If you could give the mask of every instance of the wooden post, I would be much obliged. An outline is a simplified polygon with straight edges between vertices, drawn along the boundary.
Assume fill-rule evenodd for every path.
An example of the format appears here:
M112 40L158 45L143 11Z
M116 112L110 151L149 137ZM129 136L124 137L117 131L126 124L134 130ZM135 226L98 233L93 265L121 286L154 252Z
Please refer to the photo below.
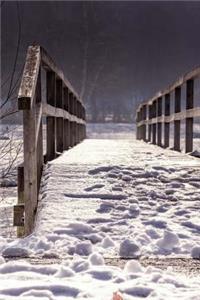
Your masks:
M174 123L174 150L179 151L180 151L180 120L175 120ZM177 87L176 89L175 87L175 103L174 101L175 107L174 106L175 113L177 113L181 111L181 87Z
M35 98L31 110L23 110L23 125L24 131L23 129L24 152L24 179L25 177L24 186L24 191L25 213L25 234L28 235L32 232L34 225L34 221L37 207L38 193L38 183L37 176L38 172L37 167L37 156L36 133L36 115Z
M157 142L158 146L162 146L162 124L163 123L159 122L157 124ZM157 117L163 116L162 115L162 97L159 97L157 100Z
M76 145L76 123L74 120L72 123L72 147ZM76 110L75 106L75 103L76 99L74 95L72 95L72 115L75 116L75 108Z
M69 124L69 120L65 119L64 120L64 146L63 144L64 150L68 150L70 146L70 141ZM69 112L69 97L68 88L65 87L64 90L64 95L63 93L64 101L64 109Z
M69 138L70 142L70 147L73 147L73 122L69 122L69 126L70 140ZM69 112L72 116L73 112L73 95L70 91L69 93Z
M136 117L136 139L139 140L139 128L138 124L139 120L139 113L137 110Z
M186 138L185 149L186 153L194 151L193 150L193 118L186 118ZM194 107L194 81L195 80L191 79L186 82L186 110L191 109Z
M154 123L153 126L153 132L152 143L155 144L156 144L156 123ZM157 112L156 104L156 100L154 100L152 108L152 115L154 119L156 116L156 110Z
M150 123L148 126L148 142L151 142L152 130L152 126ZM148 120L151 120L151 114L152 106L150 105L148 105Z
M145 104L143 107L143 117L142 115L143 121L146 121L147 115L147 107ZM146 141L146 124L143 124L143 140Z
M63 119L62 117L58 117L57 119L56 117L56 149L58 153L62 153L63 152L64 144L63 142L64 138L63 126L64 127ZM56 107L61 108L62 110L63 106L63 85L62 80L58 79L56 81Z
M37 180L38 186L38 192L39 194L39 190L42 173L44 160L43 157L43 129L42 122L42 118L43 117L39 118L38 119L39 124L36 124L37 127L39 127L39 129L37 141L37 172L38 182ZM38 114L40 114L41 104L41 72L39 72L38 77L36 89L36 104L38 104Z
M17 169L17 177L18 187L17 185L18 193L18 205L14 206L14 216L13 225L16 226L17 226L17 237L19 238L23 236L24 236L25 232L24 227L24 169L23 165L19 165Z
M169 147L170 133L170 124L169 122L165 122L164 125L164 148L168 148ZM170 95L169 93L165 95L165 116L169 116L170 114Z
M74 132L75 138L74 136L75 140L75 145L78 144L78 126L77 122L74 122ZM74 95L74 115L77 116L77 109L78 101Z
M49 161L53 160L56 157L55 152L56 154L55 143L55 117L48 116L46 122L47 122L46 129L47 127L46 137L47 143L46 156L46 160ZM51 71L47 71L46 81L47 91L47 104L49 104L53 106L55 106L56 94L56 80L55 73Z

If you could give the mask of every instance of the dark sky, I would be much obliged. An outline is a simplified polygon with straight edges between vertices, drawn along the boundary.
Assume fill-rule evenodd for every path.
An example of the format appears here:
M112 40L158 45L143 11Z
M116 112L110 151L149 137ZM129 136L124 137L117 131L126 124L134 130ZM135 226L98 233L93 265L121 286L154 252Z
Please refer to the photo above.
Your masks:
M106 105L117 106L123 103L124 109L130 109L134 102L142 101L170 83L182 74L200 64L200 2L181 2L147 1L140 2L126 1L92 1L88 2L62 1L46 1L24 2L20 1L20 17L22 29L18 70L23 62L27 46L35 41L45 47L49 53L63 70L67 77L78 92L84 92L84 97L85 102L96 101L101 108ZM2 34L1 41L2 77L4 81L12 68L17 40L18 30L16 2L6 2L2 9Z

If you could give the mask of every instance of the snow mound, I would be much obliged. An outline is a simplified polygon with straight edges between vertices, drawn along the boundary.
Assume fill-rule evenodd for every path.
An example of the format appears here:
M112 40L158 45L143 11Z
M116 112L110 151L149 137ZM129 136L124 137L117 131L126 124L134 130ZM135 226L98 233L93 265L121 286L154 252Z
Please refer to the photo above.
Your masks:
M162 238L157 241L157 245L161 248L165 250L170 250L171 252L174 248L179 246L179 239L177 235L177 234L174 233L167 230L165 230L164 233L163 238Z
M115 245L114 241L109 237L108 236L106 237L102 240L101 246L104 248L114 247Z
M96 266L100 265L104 265L105 264L103 256L100 254L95 252L91 254L88 259L91 264L91 265L95 266L96 264Z
M140 212L140 209L138 205L136 204L131 204L129 207L129 213L130 213L132 217L136 217L139 216Z
M134 273L143 272L143 269L140 263L136 260L130 260L132 261L128 261L125 265L124 268L124 272L127 273Z
M139 250L140 250L137 244L132 241L128 239L125 239L120 245L119 254L121 257L130 258L134 258L139 256L140 252Z
M134 297L136 299L135 297L146 298L148 297L153 290L154 289L144 286L136 286L134 287L127 287L120 289L120 292L127 294Z
M61 278L66 277L71 277L75 275L75 272L68 267L61 265L60 269L56 272L55 277Z
M92 245L91 241L83 241L85 242L81 242L76 245L75 250L76 253L83 256L87 256L91 254L92 252Z
M196 259L200 259L200 246L194 246L191 251L191 256Z
M12 247L7 247L7 248L3 250L2 255L4 257L26 257L30 256L31 253L30 250L24 249L26 248Z

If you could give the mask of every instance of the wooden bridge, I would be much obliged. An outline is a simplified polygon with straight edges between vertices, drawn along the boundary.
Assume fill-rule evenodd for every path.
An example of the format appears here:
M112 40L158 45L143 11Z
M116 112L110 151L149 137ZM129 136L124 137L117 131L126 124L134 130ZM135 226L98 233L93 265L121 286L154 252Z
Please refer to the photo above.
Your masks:
M87 164L94 168L99 164L107 165L111 163L132 165L137 166L142 156L152 154L150 161L144 159L139 166L143 168L147 165L160 165L199 168L200 164L199 159L168 150L161 149L159 153L162 157L162 162L154 155L155 147L145 151L142 143L133 141L117 143L113 141L96 143L87 141L76 147L76 150L70 149L75 146L86 138L85 106L69 82L64 76L44 49L39 46L29 46L27 56L18 97L18 108L23 111L23 125L24 161L22 165L18 167L18 204L14 208L14 225L18 227L18 236L27 235L31 233L33 229L37 210L43 166L58 157L64 150L72 150L64 153L65 161L60 160L64 170L60 173L61 177L69 171L77 172L76 181L72 180L67 189L69 195L73 195L71 188L79 189L78 185L84 177L88 181L85 169ZM170 124L174 122L174 150L180 151L180 128L181 120L186 120L185 152L193 152L193 119L200 116L200 107L194 107L194 80L200 76L200 67L184 76L167 89L161 92L146 102L140 105L137 111L137 139L167 148L169 147L170 133ZM181 88L186 83L186 108L181 111ZM174 113L170 109L172 92L175 96ZM43 150L43 127L46 131L46 151ZM134 152L133 158L127 157L127 149ZM82 209L82 215L87 214L88 207L78 207ZM53 170L57 171L57 164L52 163ZM162 126L164 126L164 142L162 134ZM55 180L53 174L49 180ZM53 204L49 201L47 208ZM92 205L88 200L87 205ZM46 117L45 122L42 117ZM111 148L114 152L110 153Z

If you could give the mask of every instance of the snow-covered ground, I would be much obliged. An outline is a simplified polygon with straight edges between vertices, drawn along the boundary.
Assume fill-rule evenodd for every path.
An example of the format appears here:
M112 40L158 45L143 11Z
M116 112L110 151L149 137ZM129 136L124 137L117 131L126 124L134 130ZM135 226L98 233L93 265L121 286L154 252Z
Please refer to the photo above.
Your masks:
M136 141L134 137L134 128L130 125L111 125L102 127L91 125L87 134L93 138L86 140L47 165L45 169L41 189L39 206L36 227L32 235L23 239L0 238L0 251L2 256L29 256L43 258L61 258L63 263L48 265L43 264L35 265L23 261L12 261L5 263L4 258L0 258L0 299L103 299L113 299L113 293L119 291L124 299L170 299L200 300L200 276L186 278L184 274L176 274L170 269L163 271L150 266L146 268L142 267L135 258L151 256L190 257L200 258L200 226L198 214L200 202L200 159ZM121 257L130 258L123 270L119 268L106 265L104 259L110 257Z

